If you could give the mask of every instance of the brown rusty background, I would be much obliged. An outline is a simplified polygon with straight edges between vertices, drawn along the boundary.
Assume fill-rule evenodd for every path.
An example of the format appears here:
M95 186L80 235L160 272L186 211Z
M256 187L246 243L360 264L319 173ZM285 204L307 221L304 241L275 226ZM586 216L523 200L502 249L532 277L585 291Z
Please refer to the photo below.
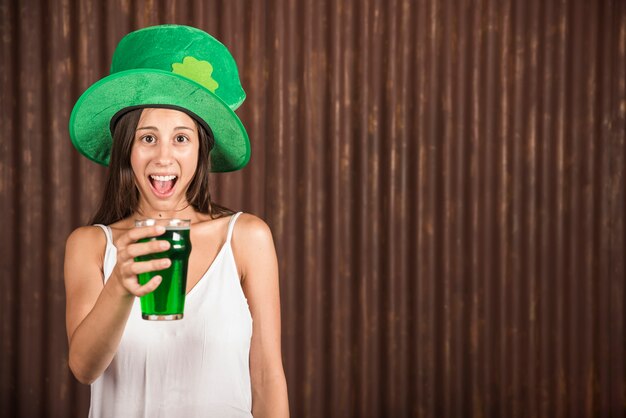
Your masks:
M8 417L84 417L88 408L88 388L77 383L68 371L64 311L63 263L64 241L72 229L88 221L102 189L104 169L79 156L70 144L66 125L74 100L91 84L106 74L114 46L128 31L160 22L196 25L220 38L234 53L249 97L238 112L249 130L253 148L251 164L238 174L215 175L215 194L223 204L263 216L274 230L281 268L284 358L293 417L505 417L624 417L626 409L624 244L626 100L626 3L622 0L423 0L294 0L152 1L2 0L0 8L1 53L0 246L0 415Z

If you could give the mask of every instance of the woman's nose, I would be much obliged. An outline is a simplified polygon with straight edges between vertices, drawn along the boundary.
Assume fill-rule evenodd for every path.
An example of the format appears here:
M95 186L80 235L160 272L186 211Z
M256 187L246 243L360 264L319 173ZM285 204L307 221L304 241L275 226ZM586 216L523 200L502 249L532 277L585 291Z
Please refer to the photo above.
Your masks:
M164 141L159 144L158 148L157 161L163 164L167 164L171 162L172 155L172 151L171 146L170 144Z

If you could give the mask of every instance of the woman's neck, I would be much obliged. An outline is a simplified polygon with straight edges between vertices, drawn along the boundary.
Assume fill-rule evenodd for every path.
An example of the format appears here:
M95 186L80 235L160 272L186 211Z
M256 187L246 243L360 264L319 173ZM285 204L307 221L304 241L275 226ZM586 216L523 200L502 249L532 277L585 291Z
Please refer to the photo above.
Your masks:
M160 207L155 208L145 202L140 202L138 209L132 216L136 219L144 219L148 218L159 219L174 218L185 219L189 219L193 222L197 221L200 214L189 204L185 201L171 208L166 207L158 208Z

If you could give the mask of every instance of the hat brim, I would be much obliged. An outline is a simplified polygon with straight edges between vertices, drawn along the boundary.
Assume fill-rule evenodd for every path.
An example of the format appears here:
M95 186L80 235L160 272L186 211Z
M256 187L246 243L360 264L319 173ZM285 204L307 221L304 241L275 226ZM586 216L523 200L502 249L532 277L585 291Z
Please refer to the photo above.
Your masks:
M110 123L113 116L123 109L131 107L169 106L184 108L201 118L209 125L214 135L215 145L211 152L211 172L226 172L241 169L248 163L250 156L250 143L244 127L237 115L219 98L201 85L187 78L167 71L152 69L136 69L115 73L100 80L87 89L77 101L70 118L69 131L72 142L79 152L94 162L108 166L112 142Z

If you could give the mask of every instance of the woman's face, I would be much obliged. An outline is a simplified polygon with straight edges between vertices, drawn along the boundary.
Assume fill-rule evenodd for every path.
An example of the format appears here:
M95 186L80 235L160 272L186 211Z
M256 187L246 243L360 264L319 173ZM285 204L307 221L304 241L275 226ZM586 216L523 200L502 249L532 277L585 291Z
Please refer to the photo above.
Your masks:
M162 211L179 209L186 205L186 191L195 173L198 161L199 145L199 139L195 121L185 113L177 110L158 108L147 108L142 111L137 127L131 153L131 164L137 186L140 192L140 207Z

